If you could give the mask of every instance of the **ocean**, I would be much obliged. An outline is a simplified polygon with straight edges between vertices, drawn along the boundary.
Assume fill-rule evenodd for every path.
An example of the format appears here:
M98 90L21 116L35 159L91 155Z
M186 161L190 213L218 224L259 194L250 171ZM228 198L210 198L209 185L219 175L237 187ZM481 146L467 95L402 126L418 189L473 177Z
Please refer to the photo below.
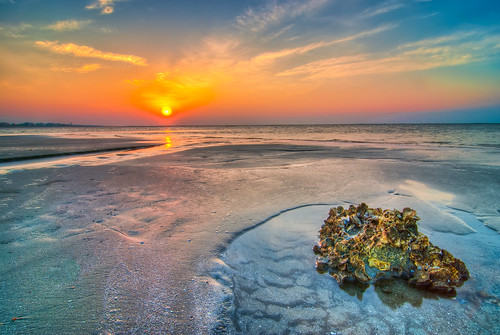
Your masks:
M128 151L152 147L157 149L131 153L133 158L138 155L161 154L170 151L202 146L224 145L230 143L253 144L277 142L346 147L351 146L365 146L387 148L402 148L426 155L431 159L470 159L476 162L498 164L496 149L500 148L500 126L496 124L385 124L381 125L299 125L277 126L186 126L160 127L0 127L0 163L15 163L33 158L34 160L77 155L104 154L115 151L115 155L106 155L106 159L119 157L130 159L118 151ZM86 164L97 163L107 163L103 155L99 157L85 157ZM26 164L13 164L22 168L27 168L34 161Z
M0 334L134 333L329 334L500 334L500 193L500 124L385 124L381 125L321 125L227 126L0 128L0 281ZM472 277L451 297L416 289L398 280L363 287L342 287L331 276L317 274L312 246L318 242L318 232L331 207L363 203L372 207L395 208L414 207L420 217L419 228L431 241L464 261Z

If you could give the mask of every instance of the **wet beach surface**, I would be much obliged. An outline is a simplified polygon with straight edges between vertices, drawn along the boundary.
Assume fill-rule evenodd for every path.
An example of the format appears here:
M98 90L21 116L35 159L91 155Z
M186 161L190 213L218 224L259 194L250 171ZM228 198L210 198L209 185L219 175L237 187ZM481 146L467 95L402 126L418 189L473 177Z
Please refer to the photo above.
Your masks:
M232 242L221 258L222 262L214 275L227 290L229 302L224 312L225 318L221 325L228 324L232 333L251 334L469 334L494 334L500 331L499 320L500 299L486 292L498 291L498 283L492 286L491 279L498 275L498 249L496 253L491 248L498 248L497 233L487 230L483 231L483 238L489 241L482 246L473 234L455 236L452 243L447 233L432 234L432 240L460 257L468 264L473 265L474 273L473 278L458 290L457 296L447 295L417 289L408 285L405 280L381 280L374 285L351 283L340 285L330 276L317 274L313 265L316 259L310 247L317 243L318 223L323 220L331 205L312 205L289 210L271 219L260 226L242 235ZM469 223L481 230L486 230L478 220L470 219Z
M108 138L104 139L100 138L62 138L50 136L36 135L12 135L10 136L3 136L0 142L0 163L22 161L26 160L75 155L113 151L119 151L144 148L161 145L163 142L130 137Z
M306 326L316 330L348 334L362 331L382 333L400 332L430 334L437 330L446 333L446 324L456 317L460 319L457 333L487 333L498 323L499 271L499 234L483 224L488 220L493 221L499 217L500 168L491 155L480 161L458 158L456 148L450 156L437 155L431 160L429 150L450 153L448 149L419 150L403 146L361 145L344 147L328 144L222 138L215 144L186 147L151 156L96 165L18 170L0 176L0 255L0 324L1 334L66 333L200 333L218 332L241 333L260 319L261 325L282 333L285 326L298 334ZM433 297L399 286L381 289L388 297L383 298L377 286L366 289L361 300L355 289L340 289L333 278L315 273L312 246L330 205L360 203L387 208L413 207L423 219L420 228L433 242L466 262L472 277L458 292L456 299ZM273 229L272 217L279 221L287 215L297 229L277 236L284 241L269 241L273 234L258 229ZM453 307L417 332L417 320L423 320L443 304ZM248 281L241 279L237 267L241 260L256 267ZM408 295L402 304L394 299L391 291ZM258 236L256 244L239 242L248 235ZM294 245L280 251L281 242ZM405 328L393 324L400 319ZM249 259L234 259L239 254ZM317 207L310 204L329 204Z

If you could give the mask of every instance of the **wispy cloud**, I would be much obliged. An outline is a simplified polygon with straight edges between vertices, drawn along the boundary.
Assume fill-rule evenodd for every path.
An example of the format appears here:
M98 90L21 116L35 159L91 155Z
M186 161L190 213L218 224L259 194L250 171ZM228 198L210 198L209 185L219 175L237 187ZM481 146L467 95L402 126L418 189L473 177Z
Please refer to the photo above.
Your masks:
M55 66L51 67L52 72L53 71L63 72L74 73L84 73L93 72L102 68L104 67L102 65L97 63L92 63L94 64L86 64L80 67L75 67Z
M206 76L210 85L221 92L228 88L243 91L247 88L268 92L273 91L283 91L299 83L275 74L302 61L308 57L293 57L310 53L314 60L326 55L336 54L336 50L330 47L370 37L395 28L397 24L387 24L349 34L336 31L329 33L330 39L319 40L318 35L307 30L309 22L319 30L326 22L316 19L314 12L328 2L324 0L317 0L304 2L292 1L273 3L264 8L247 10L244 14L235 18L235 23L240 29L234 31L234 26L228 27L226 33L205 38L202 43L198 43L185 57L169 67L169 71L175 73L175 71L194 74L191 77L201 77ZM295 47L285 47L280 49L279 46L290 46L290 31L297 38L294 42ZM300 24L290 23L289 17L296 17L302 15ZM347 45L342 46L342 50L349 49ZM174 82L178 77L171 77ZM321 48L325 49L316 53ZM154 87L159 87L157 82Z
M236 19L237 24L241 29L257 32L273 24L277 24L286 18L294 18L317 9L327 3L329 0L312 0L300 1L296 0L294 1L290 1L280 4L273 2L268 3L266 6L257 10L250 8L242 15L238 16Z
M85 7L87 9L93 10L94 9L99 9L101 10L101 14L110 14L114 12L115 1L116 2L121 1L123 0L98 0L90 4Z
M66 20L56 21L50 24L46 25L35 25L28 23L21 23L13 25L6 25L0 26L0 34L6 37L20 39L28 37L34 32L38 32L41 30L49 30L61 32L68 31L74 31L83 29L91 25L95 21L91 20L81 20L72 19ZM105 28L91 27L92 30L107 33L111 32L110 28Z
M405 5L402 3L400 3L392 1L388 1L379 5L367 9L362 13L362 17L367 18L376 16L388 13L399 9L404 7Z
M278 31L277 32L273 32L262 38L263 41L266 42L276 39L281 36L288 31L293 28L294 25L292 24L289 25L284 27Z
M13 38L21 38L26 37L22 34L27 30L34 28L33 25L26 23L19 23L21 24L14 25L0 26L0 34L6 37Z
M467 33L458 34L420 41L404 45L385 54L362 54L345 57L335 57L312 62L283 71L276 75L281 76L299 76L309 79L322 79L354 76L415 71L424 70L441 67L455 66L484 60L499 53L494 49L495 45L500 42L500 35L479 38L475 40L463 39L472 35Z
M106 60L113 61L117 61L129 63L139 66L146 66L148 62L144 58L132 55L119 54L97 50L92 47L88 46L84 46L71 43L62 44L56 41L38 41L34 44L41 48L47 49L55 53L64 54L69 54L78 57L96 58Z
M74 20L69 20L57 21L45 27L45 29L57 31L70 31L79 30L89 25L94 21L90 20L78 20L72 19Z
M253 61L258 63L271 62L277 59L295 54L303 54L316 49L331 46L333 45L351 41L362 38L372 36L381 32L397 27L397 25L392 24L365 31L349 36L329 41L322 41L308 44L304 46L293 48L284 49L279 51L269 52L262 53L257 56L253 58Z
M179 111L190 106L200 106L210 98L192 101L196 95L209 97L213 94L221 105L252 106L279 101L290 105L297 94L319 106L323 104L319 99L306 97L320 97L326 88L340 87L345 82L335 79L342 77L351 83L360 83L361 88L386 74L393 74L387 84L381 82L376 90L391 86L407 72L454 66L484 60L495 51L498 56L500 43L483 39L489 34L461 33L414 41L395 29L418 16L421 11L414 12L407 10L416 5L415 0L379 1L379 6L367 8L366 1L361 1L365 6L360 8L358 3L347 6L343 3L324 0L307 1L291 0L262 0L267 5L246 9L225 26L220 27L197 43L193 43L179 58L173 58L160 75L149 79L132 81L136 89L134 99L137 105L145 109L160 112L165 105ZM421 36L429 36L432 32L422 31ZM394 21L392 14L403 14ZM353 77L370 75L370 78Z
M436 37L407 43L400 46L399 49L406 49L422 47L426 47L426 48L438 45L442 45L451 44L462 40L463 41L475 36L478 37L479 33L475 31L470 31L466 32L458 32L454 34Z

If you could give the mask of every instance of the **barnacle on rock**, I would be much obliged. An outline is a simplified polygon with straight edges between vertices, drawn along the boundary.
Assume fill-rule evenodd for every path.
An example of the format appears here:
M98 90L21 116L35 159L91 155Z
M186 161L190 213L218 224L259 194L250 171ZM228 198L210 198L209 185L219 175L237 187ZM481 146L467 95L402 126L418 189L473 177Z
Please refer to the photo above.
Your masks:
M341 283L346 279L359 281L365 283L372 283L379 279L385 278L400 277L407 279L410 284L417 287L444 292L453 292L455 287L461 286L469 277L469 273L464 263L459 259L455 258L447 251L432 244L426 236L418 232L417 222L419 219L415 210L406 207L402 211L394 210L386 210L369 208L365 203L355 206L351 205L348 210L340 206L330 210L329 216L320 230L320 243L312 248L317 256L316 268L319 273L328 273Z

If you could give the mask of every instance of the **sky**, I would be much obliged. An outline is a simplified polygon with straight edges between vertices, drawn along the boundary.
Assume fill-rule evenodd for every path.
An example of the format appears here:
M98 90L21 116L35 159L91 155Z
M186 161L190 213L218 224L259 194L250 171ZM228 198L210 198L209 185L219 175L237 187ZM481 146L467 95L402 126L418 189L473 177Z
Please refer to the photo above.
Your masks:
M53 122L102 125L248 124L420 122L500 122L500 0L459 1L443 0L203 0L170 1L166 0L0 0L0 122Z

